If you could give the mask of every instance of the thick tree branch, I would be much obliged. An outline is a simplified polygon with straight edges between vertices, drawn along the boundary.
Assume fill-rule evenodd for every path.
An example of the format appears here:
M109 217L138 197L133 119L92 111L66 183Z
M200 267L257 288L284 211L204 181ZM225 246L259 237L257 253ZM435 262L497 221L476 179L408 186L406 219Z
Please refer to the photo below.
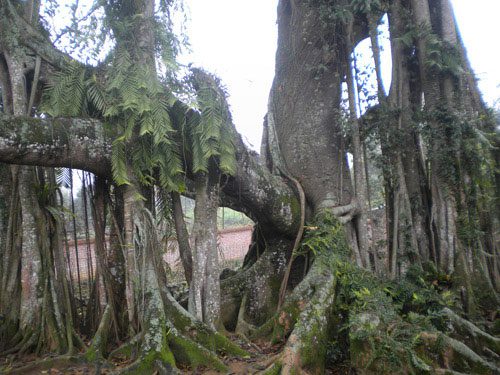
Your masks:
M52 45L48 37L35 28L22 17L18 13L14 8L10 1L6 1L3 5L6 14L10 20L10 33L14 32L18 37L21 44L31 49L45 61L54 67L60 70L70 61L76 61L68 55L60 51Z
M105 130L100 120L71 118L41 119L0 116L0 162L12 164L37 165L49 167L69 167L88 171L106 177L111 176L111 143L114 135ZM293 238L300 223L300 206L298 197L293 189L279 177L271 174L259 161L258 155L247 150L239 135L235 132L236 155L238 166L236 174L223 187L224 195L230 199L229 206L247 213L252 211L252 218L260 223L266 230L279 232Z
M264 230L270 232L277 231L294 239L299 227L301 214L299 197L292 187L279 176L274 175L259 161L259 155L247 149L242 140L240 135L236 133L235 137L236 155L238 167L235 176L231 177L223 189L224 193L233 199L230 206L234 208L240 202L243 212L252 212L252 218L256 219Z
M89 119L68 119L64 118L50 119L38 119L23 117L0 116L0 162L12 164L35 165L50 167L66 167L86 170L95 174L109 177L111 169L110 159L111 151L111 137L107 135L100 121Z

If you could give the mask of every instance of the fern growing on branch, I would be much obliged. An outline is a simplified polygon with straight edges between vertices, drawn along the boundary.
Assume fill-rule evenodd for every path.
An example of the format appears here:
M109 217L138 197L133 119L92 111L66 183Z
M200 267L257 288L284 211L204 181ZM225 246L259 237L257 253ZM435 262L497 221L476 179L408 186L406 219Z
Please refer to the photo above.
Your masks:
M193 162L193 173L202 172L207 172L210 159L214 158L221 172L228 175L233 175L236 171L235 148L233 141L234 137L231 121L231 117L226 98L226 94L217 78L199 69L192 69L192 82L196 92L198 108L198 116L193 116L187 123L191 137L191 143Z
M145 185L157 184L168 191L182 190L182 175L187 172L193 173L207 172L210 161L214 161L222 173L232 175L236 172L235 149L233 142L234 134L225 92L217 78L199 69L192 69L190 80L196 96L196 109L185 105L163 86L153 70L134 64L128 52L119 48L104 73L98 76L96 72L81 65L69 65L67 69L54 75L45 92L43 110L51 116L82 116L99 114L108 126L114 129L117 135L112 144L112 172L114 181L119 185L130 184L131 171L139 183ZM180 149L190 152L192 160L192 171L184 170L180 156ZM182 132L181 137L177 133L178 129ZM175 118L177 130L173 127Z

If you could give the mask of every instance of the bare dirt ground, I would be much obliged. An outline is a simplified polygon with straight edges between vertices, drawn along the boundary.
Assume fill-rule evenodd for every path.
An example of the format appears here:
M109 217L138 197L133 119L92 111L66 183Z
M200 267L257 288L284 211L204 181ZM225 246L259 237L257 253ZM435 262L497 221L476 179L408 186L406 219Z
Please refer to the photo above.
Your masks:
M29 375L42 374L59 375L63 374L68 375L86 375L111 374L130 364L129 360L117 361L112 363L97 365L81 362L79 364L78 355L71 358L60 356L47 356L44 358L40 358L33 355L26 355L21 357L12 356L4 358L0 358L0 374L18 374ZM249 374L256 374L264 370L272 364L273 360L280 349L280 345L271 346L265 343L251 343L236 336L231 336L230 338L251 354L249 358L241 358L227 357L221 358L229 369L228 374L238 375ZM221 374L219 372L200 367L195 369L184 368L180 365L180 369L183 374L204 375L210 375Z
M42 359L31 355L15 358L0 358L0 374L11 374L36 375L40 374L57 375L97 375L112 374L130 364L129 360L118 361L97 366L93 364L78 362L77 355L70 360L63 357L48 356ZM271 345L267 342L262 341L250 342L232 334L230 338L251 354L249 358L241 358L227 357L221 358L229 369L226 374L235 375L260 374L271 367L278 358L282 348L282 344ZM203 375L219 375L222 373L201 367L194 369L179 367L182 374ZM330 375L346 375L350 373L348 366L336 366L338 367L325 369L325 374Z

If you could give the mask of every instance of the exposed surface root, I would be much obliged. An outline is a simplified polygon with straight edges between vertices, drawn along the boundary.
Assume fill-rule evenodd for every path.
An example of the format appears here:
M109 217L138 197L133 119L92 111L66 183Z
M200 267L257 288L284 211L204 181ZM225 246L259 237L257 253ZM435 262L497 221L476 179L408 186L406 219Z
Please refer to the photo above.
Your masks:
M421 337L423 341L429 345L428 348L434 353L439 353L440 359L445 368L449 370L474 374L500 374L500 368L493 363L487 361L462 342L443 334L437 333L422 333Z
M327 356L326 349L328 342L337 342L336 361L343 361L358 374L429 373L440 373L500 374L498 349L499 339L483 331L472 323L462 318L448 308L437 316L444 316L452 329L450 336L437 330L425 312L402 312L396 298L386 284L368 272L356 266L349 258L341 254L346 242L337 238L343 233L323 231L320 224L312 228L323 238L306 237L305 243L316 247L317 257L308 274L286 299L281 309L266 323L254 331L253 338L261 337L285 344L280 353L265 369L264 374L324 373Z
M471 322L461 317L447 307L442 311L448 318L453 328L451 336L455 336L458 338L467 338L468 346L474 349L474 351L483 355L496 357L498 361L500 354L500 338L495 337L485 332Z
M190 314L168 293L166 297L169 301L166 305L166 314L171 320L173 325L179 333L202 346L216 352L227 354L225 355L247 357L248 353L222 334L213 330Z
M46 373L48 370L56 368L67 368L76 365L84 364L86 360L79 356L60 356L56 357L53 357L40 360L30 363L24 366L10 369L4 369L5 373L11 375L21 375Z
M253 338L267 337L274 342L283 341L291 332L302 310L306 307L307 301L311 300L314 293L314 289L315 285L322 285L326 283L328 278L318 266L313 265L311 269L302 282L289 294L280 310L270 319L264 324L255 330L251 336Z
M86 352L85 357L91 362L99 362L106 356L106 352L107 340L110 327L112 307L108 304L105 309L98 328L95 334L89 347Z
M236 325L235 332L240 335L246 339L256 330L256 327L249 323L245 320L245 313L247 306L247 294L245 293L242 300L240 308L238 314L237 324Z
M282 367L282 374L291 374L298 369L302 369L303 374L306 369L310 369L315 373L320 373L324 371L328 335L329 317L331 316L336 292L336 284L332 275L327 275L325 282L315 291L314 295L300 314L299 318L292 331L283 350Z

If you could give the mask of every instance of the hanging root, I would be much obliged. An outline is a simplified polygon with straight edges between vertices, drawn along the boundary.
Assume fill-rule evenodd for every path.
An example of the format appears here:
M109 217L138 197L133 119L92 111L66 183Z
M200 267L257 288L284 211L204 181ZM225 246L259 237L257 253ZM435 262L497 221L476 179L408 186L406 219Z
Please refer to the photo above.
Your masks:
M299 193L300 203L300 220L299 229L297 233L287 266L284 277L281 284L279 293L278 306L278 310L282 305L284 301L289 279L291 270L292 264L295 259L296 254L301 242L304 231L305 219L306 202L305 193L303 188L297 179L294 178L289 174L282 171L283 174L294 183Z

